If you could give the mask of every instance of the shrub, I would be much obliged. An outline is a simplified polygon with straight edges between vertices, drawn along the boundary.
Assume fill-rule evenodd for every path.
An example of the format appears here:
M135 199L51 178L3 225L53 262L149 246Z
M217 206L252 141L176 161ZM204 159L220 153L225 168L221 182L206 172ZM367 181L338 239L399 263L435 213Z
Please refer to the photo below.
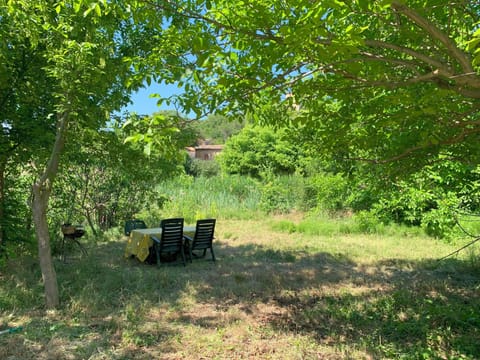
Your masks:
M338 211L346 208L346 202L349 192L347 179L344 178L342 174L338 174L322 173L323 174L316 175L306 180L305 190L303 196L303 203L306 208L315 208L330 211Z
M302 209L302 202L304 190L304 179L299 175L292 175L276 176L269 172L264 172L262 176L264 183L261 189L261 196L260 205L261 209L269 213L275 212L286 213L296 209Z
M245 126L240 133L232 137L227 141L224 149L218 157L222 171L229 174L236 174L247 175L258 178L264 169L269 169L272 173L277 175L294 173L297 165L299 150L296 144L292 142L285 130L281 130L277 131L269 127L253 126Z
M374 211L367 211L363 210L356 213L354 219L359 231L362 233L373 234L383 233L384 226L385 226Z
M215 160L190 159L186 165L186 169L187 173L195 177L212 177L220 174L220 167L219 163Z
M435 208L427 212L422 215L421 225L427 235L442 239L451 239L454 232L455 224L456 224L454 211L455 205L458 201L458 200L454 194L450 194L444 199L438 200Z
M292 210L292 205L289 200L289 194L288 189L283 187L278 184L272 183L268 183L262 187L262 190L260 204L261 209L269 213L276 212L283 213L287 213L291 208Z

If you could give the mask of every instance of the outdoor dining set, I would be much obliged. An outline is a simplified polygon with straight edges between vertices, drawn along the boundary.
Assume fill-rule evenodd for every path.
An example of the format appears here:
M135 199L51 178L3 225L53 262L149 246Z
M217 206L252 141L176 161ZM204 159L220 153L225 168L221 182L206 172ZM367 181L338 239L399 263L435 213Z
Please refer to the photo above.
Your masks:
M159 227L153 228L148 228L143 220L136 219L126 221L124 231L125 235L129 237L125 251L125 257L135 257L142 262L161 264L175 260L179 255L185 267L187 258L191 263L193 258L205 257L208 249L214 262L215 260L213 245L216 219L205 219L197 220L196 225L184 225L184 218L168 218L161 221Z

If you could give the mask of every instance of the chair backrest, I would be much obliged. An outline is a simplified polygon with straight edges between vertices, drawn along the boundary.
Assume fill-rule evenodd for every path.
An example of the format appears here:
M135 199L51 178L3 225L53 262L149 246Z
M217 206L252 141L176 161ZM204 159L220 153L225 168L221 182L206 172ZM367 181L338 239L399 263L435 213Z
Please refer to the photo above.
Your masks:
M162 252L176 252L182 250L183 238L183 234L184 218L172 218L170 219L165 219L161 221L162 235L161 233L160 250Z
M192 249L204 249L211 248L214 237L216 219L204 219L200 220L197 220L195 233L194 238L192 244Z
M129 236L132 230L137 229L143 229L148 228L143 220L136 219L132 219L134 220L128 220L126 221L124 231L125 235Z

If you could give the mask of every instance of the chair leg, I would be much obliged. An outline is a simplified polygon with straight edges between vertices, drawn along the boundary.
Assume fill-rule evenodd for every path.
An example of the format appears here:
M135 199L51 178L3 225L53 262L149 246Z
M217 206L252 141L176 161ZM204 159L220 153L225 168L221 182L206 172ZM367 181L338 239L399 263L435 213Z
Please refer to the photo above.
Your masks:
M155 243L154 247L156 255L157 262L157 266L160 267L161 263L159 250L157 245Z
M213 249L213 247L210 247L211 255L212 255L212 259L215 263L215 257Z
M182 248L180 252L181 253L183 265L186 266L186 263L185 256L183 248Z

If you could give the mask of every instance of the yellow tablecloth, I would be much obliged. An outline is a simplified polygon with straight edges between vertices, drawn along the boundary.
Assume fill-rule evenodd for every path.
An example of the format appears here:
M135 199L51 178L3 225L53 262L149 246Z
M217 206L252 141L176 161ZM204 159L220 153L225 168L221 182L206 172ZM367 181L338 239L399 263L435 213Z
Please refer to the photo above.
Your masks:
M161 236L162 230L161 228L149 228L147 229L135 229L131 231L127 244L125 251L125 257L127 258L132 255L136 256L139 260L143 262L148 256L150 247L153 246L153 240L149 237L152 235L159 237ZM184 233L192 237L195 232L195 226L184 226Z

